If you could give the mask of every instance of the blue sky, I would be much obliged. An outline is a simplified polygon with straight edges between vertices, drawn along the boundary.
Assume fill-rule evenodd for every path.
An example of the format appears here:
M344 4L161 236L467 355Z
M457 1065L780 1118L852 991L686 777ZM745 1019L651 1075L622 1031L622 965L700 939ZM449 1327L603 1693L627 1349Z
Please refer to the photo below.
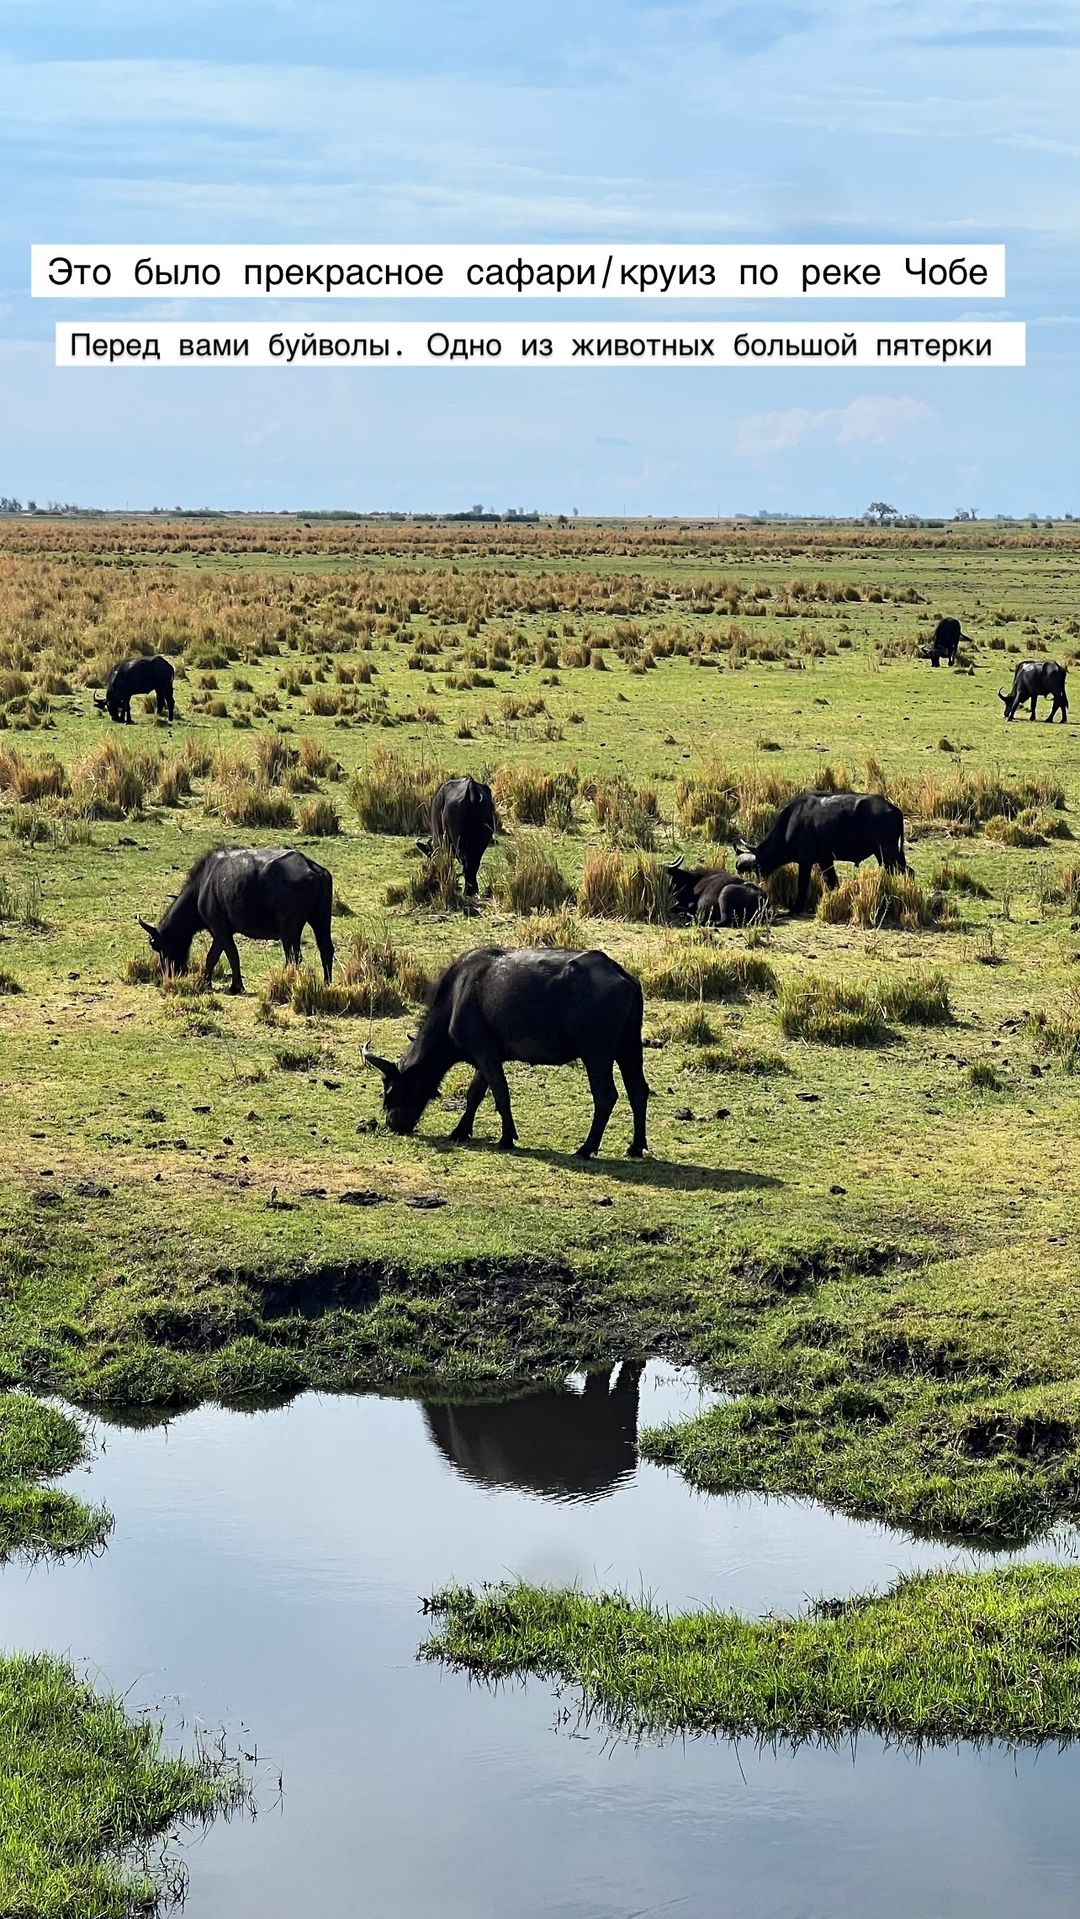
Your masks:
M321 0L61 0L0 0L0 159L8 188L0 221L0 493L117 505L456 508L475 502L581 512L856 511L881 496L912 512L1080 512L1076 453L1080 354L1080 4L1021 7L976 0L777 5L550 0L539 10L481 0L413 0L376 7ZM1028 368L1014 371L704 370L63 370L52 367L52 324L78 307L27 298L30 242L717 241L1005 241L1009 295L977 315L1028 321ZM312 319L318 308L290 302L92 304L92 318ZM794 306L616 303L560 307L560 317L799 317ZM803 310L812 319L963 316L964 304L852 302ZM336 302L333 318L468 316L447 304ZM542 318L550 307L483 302L473 316Z

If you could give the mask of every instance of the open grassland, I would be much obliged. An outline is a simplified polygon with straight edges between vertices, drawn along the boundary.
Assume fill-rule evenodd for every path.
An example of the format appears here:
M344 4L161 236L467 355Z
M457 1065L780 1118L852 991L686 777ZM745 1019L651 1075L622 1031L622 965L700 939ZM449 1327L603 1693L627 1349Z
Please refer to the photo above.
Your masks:
M1029 653L1073 662L1080 636L1080 533L945 529L427 527L182 522L0 525L0 1205L5 1309L0 1326L0 1384L59 1390L79 1402L160 1406L362 1384L520 1382L651 1350L691 1358L734 1391L732 1402L648 1444L703 1486L813 1492L846 1509L966 1535L1027 1538L1080 1504L1080 1284L1075 1249L1080 1103L1080 769L1075 728L1003 723L995 690ZM387 1135L361 1045L396 1058L422 1014L425 982L470 945L513 942L603 946L645 985L650 1158L623 1161L630 1116L620 1099L599 1162L571 1161L588 1103L580 1070L509 1069L521 1149L500 1156L489 1104L470 1147L447 1148L469 1073L454 1072L411 1140ZM336 983L282 971L280 952L242 944L246 996L160 985L135 915L156 918L196 855L216 843L298 844L333 868L339 904ZM905 808L914 880L885 884L868 872L796 920L782 881L765 927L712 933L671 926L663 860L722 864L804 784L885 791ZM445 771L490 778L504 831L482 868L478 911L413 847L425 800ZM91 705L108 665L135 650L167 652L177 670L178 723L114 728ZM919 659L936 617L957 612L975 643L956 673ZM1071 1575L1046 1574L1048 1606Z

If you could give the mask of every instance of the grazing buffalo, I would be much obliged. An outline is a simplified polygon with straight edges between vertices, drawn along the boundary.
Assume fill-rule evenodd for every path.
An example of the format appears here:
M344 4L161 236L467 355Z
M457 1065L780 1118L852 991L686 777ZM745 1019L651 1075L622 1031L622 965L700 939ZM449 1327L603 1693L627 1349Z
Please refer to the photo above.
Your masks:
M493 796L489 786L466 775L448 778L438 789L433 798L430 811L431 838L417 841L421 851L430 856L435 848L445 847L452 851L461 865L466 897L475 897L478 891L477 876L482 857L495 837L497 824Z
M204 854L189 871L180 894L175 896L156 927L139 919L167 977L186 970L193 940L203 929L212 935L203 973L208 984L223 952L231 968L231 993L244 991L235 935L262 941L281 941L287 964L299 964L304 926L311 925L320 954L326 983L331 981L334 949L331 932L333 880L328 870L294 849L258 850L220 847Z
M1039 697L1049 697L1053 702L1047 718L1049 724L1059 712L1062 723L1067 721L1068 703L1066 691L1067 668L1057 663L1049 661L1029 662L1016 665L1012 686L1008 694L997 692L1005 707L1004 718L1007 722L1012 720L1020 706L1030 703L1029 719L1034 721L1036 717L1036 705Z
M124 661L115 666L108 675L103 696L94 695L94 704L101 711L108 711L113 721L132 724L131 700L141 694L156 694L158 714L166 714L170 722L175 719L174 672L172 664L162 656L148 657L138 657Z
M464 1060L475 1068L461 1119L449 1137L457 1144L470 1138L477 1109L490 1088L501 1122L500 1149L511 1150L517 1137L504 1068L506 1060L558 1066L580 1059L585 1067L594 1104L593 1121L575 1156L585 1158L597 1153L617 1097L612 1066L618 1064L635 1121L628 1156L639 1157L645 1150L648 1089L643 1070L642 1041L643 996L639 983L603 952L485 947L471 950L452 963L436 985L422 1028L398 1066L364 1049L364 1058L383 1074L383 1105L388 1127L397 1134L411 1133L451 1067Z
M429 1434L441 1453L464 1478L484 1488L511 1487L557 1501L588 1501L603 1496L632 1474L637 1464L637 1429L642 1365L625 1360L618 1366L588 1372L581 1392L568 1385L494 1402L427 1403L423 1410Z
M837 886L836 860L860 863L872 855L889 873L906 871L903 816L899 808L880 794L804 792L782 809L766 838L755 847L740 845L735 863L739 874L767 878L785 864L796 863L799 873L795 912L805 908L814 866L818 866L828 889Z
M951 666L955 665L958 648L961 641L972 644L968 636L962 632L960 622L957 618L947 617L939 621L931 640L930 662L936 668L943 659Z
M742 925L763 916L768 907L768 898L761 888L747 884L723 869L684 869L681 855L666 867L676 912L681 916L694 919L700 924L715 922L725 926Z

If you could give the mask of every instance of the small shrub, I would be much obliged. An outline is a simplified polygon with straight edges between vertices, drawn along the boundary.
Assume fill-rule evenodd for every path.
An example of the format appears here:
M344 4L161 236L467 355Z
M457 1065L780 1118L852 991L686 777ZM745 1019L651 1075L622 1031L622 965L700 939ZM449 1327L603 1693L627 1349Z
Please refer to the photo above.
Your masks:
M788 1069L781 1057L776 1054L763 1052L739 1042L729 1042L724 1044L705 1047L693 1061L694 1067L710 1073L735 1073L759 1077L768 1077L786 1073Z
M458 865L452 852L447 848L436 848L416 872L411 875L403 887L388 887L386 894L386 904L391 905L407 901L416 907L436 907L445 911L466 906ZM391 897L400 894L400 899Z
M781 1031L788 1039L802 1039L824 1044L844 1046L877 1043L886 1036L885 1016L879 1000L863 988L836 980L815 979L783 982L778 997L778 1014Z
M644 993L661 999L693 1001L720 1001L742 999L751 991L775 992L776 977L771 965L754 954L722 954L706 944L688 940L671 945L666 952L646 962L638 971Z
M443 777L438 770L408 762L387 749L375 747L365 768L356 774L348 787L349 798L362 828L370 832L412 836L428 830L431 800Z
M941 973L934 972L878 982L875 989L886 1017L904 1024L930 1026L950 1023L952 1018L947 981Z
M546 947L582 950L586 943L582 930L566 904L553 913L534 913L519 921L516 933L517 943L524 947Z
M1039 1010L1029 1015L1026 1030L1040 1052L1059 1063L1070 1073L1080 1069L1080 988L1073 987L1053 1013Z
M930 876L931 887L937 891L984 899L991 897L989 889L964 867L958 866L947 856L938 862Z
M123 977L125 983L141 985L146 984L160 985L162 981L161 963L159 957L151 951L138 953L130 957L124 966Z
M553 912L572 898L572 889L551 853L536 838L509 843L505 848L502 861L494 883L495 896L501 905L517 913Z
M287 794L275 791L264 784L251 784L240 778L227 778L213 783L206 793L206 811L219 815L232 824L248 828L292 826L294 820L293 804Z
M338 813L333 803L325 797L316 797L306 801L301 805L298 817L298 827L301 834L308 837L331 837L339 834L341 825Z
M275 1062L281 1070L290 1072L311 1071L318 1067L322 1059L322 1050L318 1045L290 1044L276 1047L274 1053Z
M1064 867L1056 880L1048 882L1041 891L1040 902L1045 905L1063 905L1070 914L1080 913L1080 866L1071 864Z
M578 895L579 908L587 917L620 918L649 923L665 923L670 919L672 906L670 880L662 861L647 854L625 856L614 850L594 849L587 854L583 864Z
M36 802L44 799L64 797L68 791L68 779L64 768L53 758L26 758L16 750L4 749L0 751L0 792L5 792L14 801L21 804Z
M972 1089L980 1091L999 1092L1003 1089L1004 1083L993 1064L988 1061L975 1061L969 1067L967 1073L968 1082Z
M851 924L872 929L892 925L908 930L939 924L943 916L944 901L929 894L911 874L891 874L876 866L866 866L842 882L833 890L823 892L817 907L817 918L829 924Z
M534 764L500 765L492 779L492 788L497 803L519 821L526 824L541 825L547 824L564 830L572 821L573 803L578 791L577 769L550 772Z

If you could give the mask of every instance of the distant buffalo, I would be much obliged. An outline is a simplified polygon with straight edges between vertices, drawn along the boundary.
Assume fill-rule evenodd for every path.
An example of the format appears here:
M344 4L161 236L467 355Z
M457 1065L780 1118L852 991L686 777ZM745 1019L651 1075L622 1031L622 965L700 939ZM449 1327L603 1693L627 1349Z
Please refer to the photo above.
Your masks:
M744 925L764 916L770 903L762 888L744 882L725 870L704 868L684 869L681 855L666 867L675 909L679 915L696 920L700 924L714 922L724 926Z
M1029 662L1016 665L1012 686L1008 694L998 691L998 696L1005 706L1004 718L1007 722L1012 720L1020 706L1030 703L1029 717L1032 722L1036 717L1036 705L1039 697L1049 697L1053 702L1047 718L1049 724L1059 712L1062 723L1067 721L1068 703L1066 691L1067 668L1057 663L1049 661Z
M955 664L958 649L961 641L972 644L968 636L962 632L960 622L957 618L947 617L939 621L931 640L930 662L936 668L943 659L951 666Z
M429 857L436 848L448 848L457 857L462 869L466 897L475 897L478 891L477 876L482 857L495 837L497 824L493 796L489 786L466 775L448 778L437 790L431 803L430 818L431 836L416 843Z
M898 807L880 794L803 792L782 809L769 833L756 847L740 844L736 861L737 873L767 878L784 865L795 863L799 870L795 912L805 909L814 865L819 867L825 885L832 890L838 883L835 864L838 859L858 864L873 856L886 871L900 873L906 870L903 815Z
M205 853L190 870L183 885L156 926L139 919L167 977L186 970L194 937L204 929L212 935L203 977L208 984L223 953L232 971L230 991L236 995L244 990L235 935L262 941L281 941L287 965L300 963L303 928L310 924L320 953L325 982L331 981L334 949L331 932L333 881L328 871L299 851L220 848Z
M103 696L94 695L94 704L101 711L108 711L114 722L132 724L131 702L134 697L144 694L156 694L158 713L167 715L170 722L175 719L174 672L172 664L163 656L145 657L140 656L120 663L111 670L106 682Z
M618 1064L635 1121L628 1156L639 1157L646 1149L646 1111L649 1090L644 1076L642 1046L643 998L640 983L603 952L485 947L469 951L451 964L437 984L421 1029L398 1066L364 1049L364 1058L383 1074L383 1107L390 1131L411 1134L451 1067L464 1060L475 1068L461 1119L449 1137L457 1144L469 1140L478 1107L490 1088L501 1122L500 1148L510 1150L517 1138L504 1066L507 1060L558 1066L580 1059L585 1067L594 1104L593 1121L575 1156L585 1158L597 1153L617 1097L612 1066Z

